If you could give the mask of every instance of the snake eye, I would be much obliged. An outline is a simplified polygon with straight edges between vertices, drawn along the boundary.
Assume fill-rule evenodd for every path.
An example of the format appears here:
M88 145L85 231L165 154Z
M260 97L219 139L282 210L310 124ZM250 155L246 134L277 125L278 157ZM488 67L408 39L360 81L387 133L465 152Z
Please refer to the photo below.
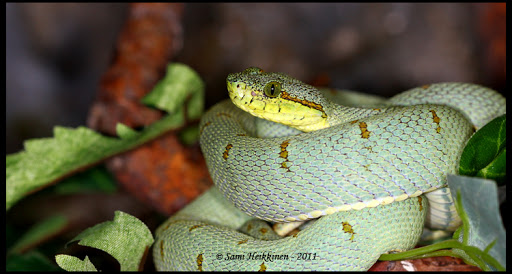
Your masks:
M264 88L264 93L269 97L274 98L278 96L281 92L281 84L278 82L273 81L268 83L267 83Z

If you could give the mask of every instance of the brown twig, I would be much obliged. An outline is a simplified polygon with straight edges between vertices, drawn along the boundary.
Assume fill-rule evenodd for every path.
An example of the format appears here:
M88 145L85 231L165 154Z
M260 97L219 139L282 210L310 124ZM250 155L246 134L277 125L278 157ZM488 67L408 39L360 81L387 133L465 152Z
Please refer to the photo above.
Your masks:
M88 122L89 126L104 133L115 135L115 126L119 122L134 128L150 124L161 117L161 112L142 105L139 100L149 92L162 76L168 63L181 48L183 42L181 20L184 4L174 4L160 3L158 4L132 4L127 21L118 40L114 61L102 79L96 101L91 109ZM178 210L205 190L212 184L203 159L197 146L193 147L186 147L180 143L174 130L140 148L115 157L107 162L107 166L121 184L137 198L161 212L167 214L171 214Z

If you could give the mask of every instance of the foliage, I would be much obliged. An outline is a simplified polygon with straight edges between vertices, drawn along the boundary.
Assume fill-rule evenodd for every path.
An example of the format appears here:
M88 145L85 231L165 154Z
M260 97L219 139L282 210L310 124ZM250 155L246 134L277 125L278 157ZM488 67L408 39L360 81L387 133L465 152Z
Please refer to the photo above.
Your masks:
M168 115L140 131L136 131L122 124L117 125L117 138L105 136L85 127L79 127L74 129L56 126L54 130L54 137L29 140L24 143L24 151L6 156L6 211L23 197L47 187L78 171L99 163L107 158L141 145L171 130L184 128L186 120L198 119L203 111L204 83L196 72L184 64L174 63L168 66L166 75L143 100L147 104L167 111ZM121 263L121 270L138 270L141 262L141 250L147 251L153 240L152 235L144 224L135 218L121 212L116 212L116 217L113 222L102 223L81 233L75 240L80 240L79 244L96 247L109 253ZM22 262L28 262L46 269L55 270L54 264L37 252L21 253L26 249L45 239L63 227L66 223L64 216L54 216L35 225L8 248L8 270L28 270L33 268ZM72 177L53 190L59 193L66 193L83 190L97 190L111 192L116 188L111 184L111 180L104 172L94 169L85 175L81 174ZM83 271L97 270L87 257L83 260L67 255L58 255L55 260L63 269ZM192 143L191 138L197 137L197 130L188 128L182 137ZM138 251L125 252L136 246ZM145 235L143 239L139 239L140 235Z

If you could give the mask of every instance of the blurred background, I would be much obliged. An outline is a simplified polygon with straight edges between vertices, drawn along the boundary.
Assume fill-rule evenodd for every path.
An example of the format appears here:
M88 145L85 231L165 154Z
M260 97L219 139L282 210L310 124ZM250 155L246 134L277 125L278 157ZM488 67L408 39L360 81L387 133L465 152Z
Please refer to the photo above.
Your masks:
M251 66L258 66L268 71L281 71L309 83L349 89L388 96L419 85L443 81L462 81L482 84L504 93L506 68L505 3L478 4L448 3L416 4L407 3L363 4L312 3L290 4L267 3L249 4L185 4L182 22L184 44L172 61L183 62L198 71L207 84L206 107L228 96L225 90L225 78L227 74ZM52 136L52 128L56 125L75 127L85 125L89 109L96 95L101 76L108 68L129 8L127 4L74 3L68 4L35 3L31 4L7 3L6 8L6 154L21 150L25 139Z
M228 73L240 71L250 66L258 66L265 70L283 72L310 84L348 89L387 96L424 84L446 81L460 81L482 84L505 94L506 78L506 3L359 4L315 3L287 4L276 3L232 4L129 4L79 3L54 4L46 3L7 3L6 8L6 155L23 150L23 140L51 136L55 125L73 127L87 125L105 134L119 121L136 128L158 119L162 113L134 103L162 77L167 62L182 62L196 70L206 83L206 108L227 97L225 80ZM74 175L60 183L31 195L8 211L6 229L8 270L61 270L54 263L54 255L61 253L91 257L91 251L77 245L65 246L68 241L86 228L112 218L114 210L121 210L142 219L152 231L168 216L189 202L212 184L198 146L182 146L174 131L128 153L124 153L97 167ZM58 215L65 215L67 222L60 231L23 246L23 257L12 255L13 244L20 253L19 239L32 226ZM117 267L117 262L104 251L95 257L104 260L102 271ZM31 255L45 253L44 265L33 263ZM151 270L152 259L148 259L145 269ZM438 263L428 264L446 266L453 263ZM503 203L501 212L507 212Z

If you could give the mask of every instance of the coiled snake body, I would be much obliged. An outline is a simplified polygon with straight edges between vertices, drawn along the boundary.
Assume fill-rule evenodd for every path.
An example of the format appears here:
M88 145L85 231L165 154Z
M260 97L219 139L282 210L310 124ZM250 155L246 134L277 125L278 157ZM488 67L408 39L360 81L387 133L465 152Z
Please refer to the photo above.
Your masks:
M505 99L496 92L478 85L458 83L440 83L412 89L385 101L373 97L366 100L373 106L353 107L348 105L365 99L364 95L347 91L346 105L336 104L326 98L320 90L280 73L267 73L257 68L249 68L242 72L229 75L227 81L231 101L224 101L211 108L203 117L200 124L200 144L215 186L159 227L153 252L156 269L164 270L368 270L383 253L406 250L414 247L421 234L427 214L428 202L423 194L440 189L446 193L446 174L457 174L458 161L463 147L473 132L495 117L505 112ZM293 236L280 238L263 222L255 222L252 217L278 223L319 219ZM256 116L281 124L266 122ZM435 214L428 213L430 219L436 219Z

